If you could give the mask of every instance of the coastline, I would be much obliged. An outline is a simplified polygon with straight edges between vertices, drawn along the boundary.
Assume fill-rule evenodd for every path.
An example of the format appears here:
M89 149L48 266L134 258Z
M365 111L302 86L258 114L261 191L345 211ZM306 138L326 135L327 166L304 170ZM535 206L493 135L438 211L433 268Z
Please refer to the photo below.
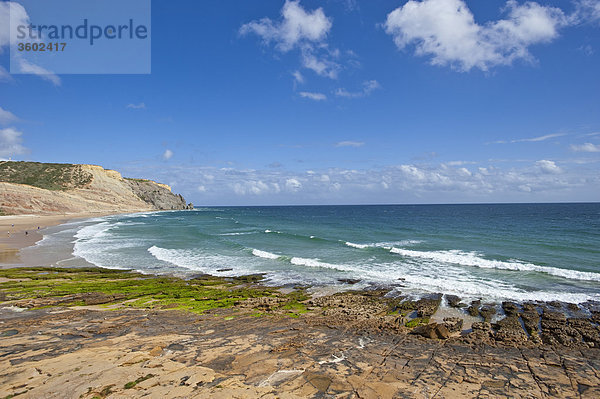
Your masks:
M201 274L184 278L172 276L81 266L86 263L77 259L76 268L34 267L5 268L0 262L0 353L8 354L0 361L0 396L21 395L28 397L134 398L149 395L198 398L209 397L365 397L372 398L407 397L424 398L502 396L537 398L554 397L592 398L600 395L600 303L577 304L557 302L472 302L447 294L429 294L417 299L410 296L391 296L389 287L356 288L350 280L344 284L346 291L315 290L312 286L273 287L262 283L263 275L224 277ZM0 226L16 224L12 250L17 252L39 241L47 230L70 222L121 213L96 213L45 217L32 215L2 218Z
M33 214L17 215L8 215L0 216L0 268L19 266L35 266L27 263L22 263L20 254L23 249L31 247L35 245L44 238L45 230L49 228L58 226L75 221L84 221L91 218L115 215L128 214L133 212L117 212L108 211L104 212L91 212L64 214L48 215L37 215ZM144 212L148 210L141 210L138 212Z
M9 215L7 216L0 216L0 263L7 263L13 261L18 257L18 252L22 249L34 245L44 237L40 230L68 222L71 218L66 215L47 216L33 215ZM26 236L25 232L29 233Z

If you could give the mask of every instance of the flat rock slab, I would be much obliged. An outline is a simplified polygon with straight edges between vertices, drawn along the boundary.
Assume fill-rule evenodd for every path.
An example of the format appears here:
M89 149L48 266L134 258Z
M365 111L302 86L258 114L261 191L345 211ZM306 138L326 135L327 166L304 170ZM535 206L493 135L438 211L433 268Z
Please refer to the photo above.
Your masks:
M50 308L11 314L10 320L0 315L1 331L11 331L0 339L0 397L15 395L25 398L126 398L151 397L188 398L226 397L247 398L458 398L510 397L515 398L600 398L600 350L557 349L548 346L525 348L469 345L459 339L433 340L402 333L368 333L349 328L308 323L305 319L275 316L255 317L232 311L209 312L203 315L172 311L120 310L107 312L85 309L60 311Z

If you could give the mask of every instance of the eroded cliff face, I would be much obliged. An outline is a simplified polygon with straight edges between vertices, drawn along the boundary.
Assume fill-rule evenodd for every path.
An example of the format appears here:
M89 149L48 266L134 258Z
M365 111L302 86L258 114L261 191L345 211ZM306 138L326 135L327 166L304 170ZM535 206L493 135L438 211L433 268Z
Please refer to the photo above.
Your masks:
M136 195L145 202L152 205L154 208L162 210L189 209L193 207L191 204L188 205L183 197L179 194L173 194L170 187L167 185L146 180L132 179L125 179L131 188Z
M182 196L173 194L169 186L148 180L123 178L119 172L108 170L96 165L47 164L28 162L0 162L0 210L6 214L54 214L112 212L127 212L189 209Z

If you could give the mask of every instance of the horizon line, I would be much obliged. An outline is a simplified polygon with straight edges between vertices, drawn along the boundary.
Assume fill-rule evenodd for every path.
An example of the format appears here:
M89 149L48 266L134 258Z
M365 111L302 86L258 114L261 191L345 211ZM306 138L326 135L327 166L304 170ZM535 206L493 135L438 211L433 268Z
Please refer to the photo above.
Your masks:
M600 201L567 201L563 202L468 202L446 203L383 203L379 204L375 203L355 204L281 204L259 205L194 205L194 209L204 207L285 207L334 206L421 206L444 205L557 205L580 204L600 204Z

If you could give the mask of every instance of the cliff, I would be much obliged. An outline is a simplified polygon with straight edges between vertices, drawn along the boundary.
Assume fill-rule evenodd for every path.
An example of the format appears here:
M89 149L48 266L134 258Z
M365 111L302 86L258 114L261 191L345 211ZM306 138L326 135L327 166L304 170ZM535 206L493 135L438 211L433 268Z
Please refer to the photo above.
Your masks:
M7 162L0 162L0 212L7 214L58 214L104 212L129 212L163 210L175 210L192 208L191 204L187 205L183 197L172 192L169 186L148 180L123 178L119 172L92 165L58 164L27 162Z

